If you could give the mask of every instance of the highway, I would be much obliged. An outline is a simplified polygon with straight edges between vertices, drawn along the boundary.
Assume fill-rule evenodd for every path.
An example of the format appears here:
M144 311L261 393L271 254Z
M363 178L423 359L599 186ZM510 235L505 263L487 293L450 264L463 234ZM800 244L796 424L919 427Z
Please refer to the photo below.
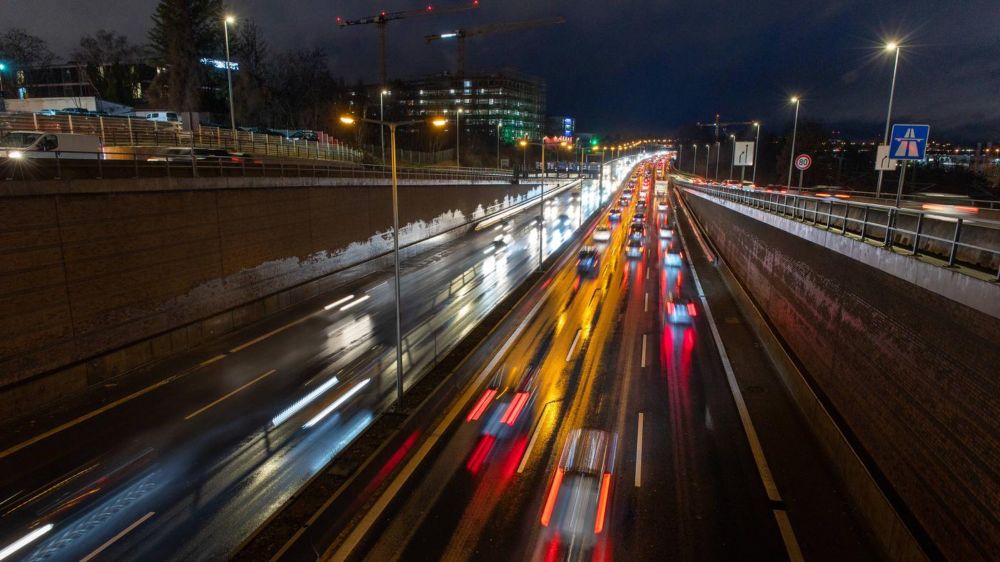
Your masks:
M98 405L59 426L26 427L4 435L0 450L0 559L47 560L218 560L224 557L392 402L395 390L393 286L391 271L383 271L349 284L322 302L312 302L160 367L154 382L110 404ZM402 306L406 384L444 353L538 266L539 242L535 205L501 223L465 235L446 246L403 262ZM569 239L584 217L602 206L596 183L588 181L583 187L566 190L546 202L545 252L550 255Z
M339 535L321 559L378 561L399 560L877 560L878 556L848 512L817 451L787 405L772 405L776 383L765 376L769 368L761 350L742 333L731 302L715 299L725 315L723 331L709 321L691 263L707 264L706 251L673 201L660 212L649 185L647 228L640 257L626 255L628 231L636 210L634 197L606 243L598 243L602 258L596 274L580 276L575 259L566 259L509 321L516 324L505 346L493 341L464 366L481 382L425 432L432 434L367 513ZM752 421L741 412L742 392L730 386L733 365L756 374L755 387L763 399L747 399L751 412L767 408L785 421L767 420L767 435L757 438ZM309 528L310 546L299 544L285 553L285 561L312 557L321 533ZM720 331L733 338L734 353L726 356L714 338ZM783 462L770 472L763 450ZM660 226L671 228L670 237L659 237ZM587 459L585 471L571 458Z

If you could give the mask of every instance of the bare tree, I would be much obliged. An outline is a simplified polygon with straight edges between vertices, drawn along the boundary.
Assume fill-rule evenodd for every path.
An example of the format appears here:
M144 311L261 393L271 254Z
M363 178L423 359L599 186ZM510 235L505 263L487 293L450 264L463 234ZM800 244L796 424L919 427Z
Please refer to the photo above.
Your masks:
M103 99L124 104L132 104L142 97L139 89L140 79L138 64L144 59L145 52L144 47L130 43L127 37L114 31L98 30L94 36L86 35L82 36L78 47L71 55L75 61L86 65L88 78Z
M45 40L30 34L24 28L11 28L0 36L0 58L15 67L37 66L51 64L56 57L49 49Z

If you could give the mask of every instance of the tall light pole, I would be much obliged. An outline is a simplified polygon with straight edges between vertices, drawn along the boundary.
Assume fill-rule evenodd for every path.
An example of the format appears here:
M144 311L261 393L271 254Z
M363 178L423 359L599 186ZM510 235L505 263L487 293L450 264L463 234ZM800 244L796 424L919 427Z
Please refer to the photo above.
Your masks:
M721 141L715 141L716 149L716 162L714 178L717 181L719 178L719 165L721 154Z
M711 150L711 144L705 144L707 150L706 155L706 165L705 178L708 179L709 177L709 170Z
M683 144L682 144L678 142L678 154L677 158L676 167L678 170L680 169L683 151Z
M885 45L886 50L895 52L892 78L883 142L884 145L888 144L892 110L899 58L900 48L898 44L893 41ZM879 169L876 190L876 199L880 196L883 177L883 171L880 164Z
M756 121L752 124L756 127L756 133L754 149L753 162L753 168L752 183L756 186L756 172L758 164L757 155L759 144L760 126L760 122Z
M497 125L497 169L500 169L500 150L501 134L502 120L498 120Z
M695 144L693 145L694 149L694 154L692 162L692 174L696 175L696 164L697 158L698 146L699 145Z
M461 108L456 109L456 161L457 167L461 167L460 162L460 117L464 110L460 107Z
M795 104L795 112L793 128L793 134L790 151L790 156L787 181L786 190L790 190L792 169L795 156L795 145L797 130L797 123L800 105L800 97L793 97L789 100Z
M735 155L735 134L730 134L732 149L730 161L730 169L729 180L732 180L734 160L733 156Z
M230 24L235 24L236 18L231 15L226 15L224 19L224 30L226 61L226 67L228 86L230 117L232 131L235 133L235 118L234 111L233 90L231 72L231 66L229 40L229 36L228 29Z
M403 396L403 378L400 287L401 283L399 247L398 192L397 176L396 139L396 127L414 124L423 122L418 120L395 122L362 118L346 115L339 118L341 122L348 125L352 125L359 121L377 124L382 127L389 127L390 132L391 170L391 191L393 226L393 247L395 275L395 313L396 335L396 403L397 409L401 409ZM430 123L436 127L443 127L448 121L443 118L435 118Z
M385 128L380 126L380 131L382 162L383 166L387 165L386 164L385 145L385 138L384 132ZM390 91L383 89L380 92L380 120L384 121L384 97L390 94Z
M540 187L539 214L538 217L539 245L539 271L542 271L544 259L544 199L545 183L547 176L547 171L545 165L545 143L543 137L540 143L534 143L530 142L525 138L518 143L527 151L527 147L536 145L541 147L541 157L542 179Z

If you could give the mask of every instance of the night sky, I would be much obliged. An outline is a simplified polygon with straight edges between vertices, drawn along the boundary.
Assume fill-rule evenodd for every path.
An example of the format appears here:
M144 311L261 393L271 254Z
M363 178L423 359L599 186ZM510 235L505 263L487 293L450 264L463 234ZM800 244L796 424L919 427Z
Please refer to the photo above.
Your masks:
M762 119L765 131L777 132L792 120L788 96L802 95L801 120L820 120L850 136L879 137L884 124L892 67L892 57L880 48L887 38L898 39L903 44L893 121L931 123L933 139L967 141L1000 139L1000 1L911 0L904 2L812 0L769 2L638 1L482 0L480 9L456 15L419 18L389 24L390 77L408 77L454 69L454 47L448 44L425 45L422 36L459 27L560 15L568 22L555 27L468 40L468 72L513 68L548 80L548 114L577 116L579 130L663 135L692 122L711 120L718 111L724 120ZM353 81L377 79L375 26L337 28L334 17L354 18L386 10L416 9L424 4L410 0L348 0L232 0L233 12L256 19L273 48L322 47L329 55L332 72ZM136 41L144 41L155 0L3 0L0 4L0 28L19 25L48 40L56 54L65 55L75 46L80 34L102 28L118 30ZM472 0L441 0L440 6Z

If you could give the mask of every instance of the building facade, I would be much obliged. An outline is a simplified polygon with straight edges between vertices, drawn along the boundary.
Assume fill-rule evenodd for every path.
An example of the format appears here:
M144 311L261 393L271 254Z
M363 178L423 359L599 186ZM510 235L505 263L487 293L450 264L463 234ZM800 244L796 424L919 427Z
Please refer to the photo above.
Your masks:
M393 88L391 104L409 119L422 119L437 115L454 116L456 110L461 109L460 121L463 132L476 132L495 135L499 124L502 141L509 144L526 137L536 141L542 138L545 119L545 84L543 80L507 73L467 75L460 79L452 75L438 75L399 83Z

